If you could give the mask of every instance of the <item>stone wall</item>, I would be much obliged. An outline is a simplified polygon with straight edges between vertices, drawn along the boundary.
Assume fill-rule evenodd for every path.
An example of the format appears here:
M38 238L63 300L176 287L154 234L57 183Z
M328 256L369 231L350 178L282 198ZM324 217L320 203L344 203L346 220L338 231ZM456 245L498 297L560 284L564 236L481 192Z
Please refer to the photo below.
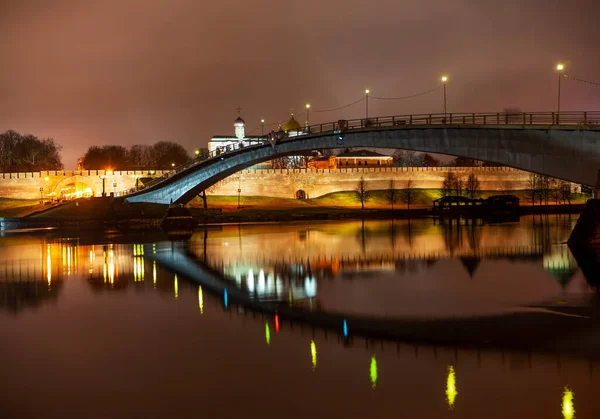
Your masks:
M528 172L505 167L481 167L467 168L441 167L423 168L419 167L407 168L375 167L371 168L309 169L273 169L243 170L215 184L207 192L212 195L237 195L239 187L243 196L270 196L295 199L297 190L302 190L312 199L332 192L354 190L357 182L362 175L368 183L368 189L387 189L390 180L394 179L399 190L408 179L413 180L417 188L439 189L447 171L452 171L466 179L470 173L475 173L480 181L482 190L522 190L527 188ZM168 171L117 171L107 175L104 170L52 171L20 173L0 173L0 198L27 199L40 199L40 187L44 197L59 196L62 189L70 185L76 184L79 190L90 188L93 195L98 196L102 193L102 176L106 176L106 194L114 192L118 195L135 187L137 177L146 177L159 176Z
M0 173L0 198L25 199L39 199L42 194L46 200L52 196L59 196L61 190L75 184L78 190L90 189L93 195L98 196L102 194L102 176L106 176L105 187L106 193L115 192L119 194L130 189L135 188L136 178L159 176L168 171L116 171L108 174L103 170L86 170L66 171L61 170L57 171L28 172L24 173Z
M473 167L457 168L451 167L375 168L308 169L276 169L244 170L229 177L209 188L208 193L214 195L237 195L239 187L243 196L272 196L286 198L295 198L297 190L302 190L312 199L331 192L354 190L357 182L362 175L368 183L368 189L387 189L391 179L396 180L396 188L401 189L408 179L412 179L417 188L439 189L447 171L452 171L466 180L470 173L475 173L480 182L482 190L490 190L501 191L508 189L515 190L522 190L527 188L528 172L504 167Z

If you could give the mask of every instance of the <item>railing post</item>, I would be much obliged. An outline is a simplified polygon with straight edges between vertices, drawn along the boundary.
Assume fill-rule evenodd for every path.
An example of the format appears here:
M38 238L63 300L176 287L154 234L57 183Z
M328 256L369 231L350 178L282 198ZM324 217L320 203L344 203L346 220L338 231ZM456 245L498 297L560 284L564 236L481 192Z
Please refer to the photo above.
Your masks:
M555 124L555 114L556 113L552 112L552 123L550 124Z
M432 124L432 115L430 114L429 113L427 125L428 123L429 125Z
M411 114L409 117L409 124L412 125L413 121L413 117Z
M486 124L486 120L487 116L485 114L483 117L483 124L485 125Z
M473 113L472 116L472 123L475 124L475 113Z
M501 114L497 113L497 122L498 126L500 124L499 115Z
M523 125L527 124L526 123L526 115L527 114L523 113Z
M584 112L584 124L587 125L587 112Z
M453 121L452 114L451 112L449 115L449 121L451 125L452 123L452 119Z
M465 124L466 124L466 118L464 115L462 118L462 123Z
M533 125L533 114L530 114L530 125Z
M508 124L509 116L508 114L505 114L505 124Z

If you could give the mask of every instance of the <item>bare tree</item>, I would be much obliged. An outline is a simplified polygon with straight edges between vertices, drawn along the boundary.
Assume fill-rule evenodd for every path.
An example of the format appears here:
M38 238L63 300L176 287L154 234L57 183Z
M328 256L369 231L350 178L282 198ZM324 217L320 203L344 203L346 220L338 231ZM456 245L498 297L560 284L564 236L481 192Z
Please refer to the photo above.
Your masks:
M535 206L536 199L540 198L540 204L542 203L541 190L541 186L540 176L534 173L530 173L528 177L525 198L531 201L532 205Z
M462 196L464 191L465 182L461 176L455 176L455 179L453 187L455 195L458 196Z
M454 177L454 173L450 172L447 172L442 182L440 192L441 192L441 196L444 197L451 196L453 192Z
M445 176L442 182L441 189L441 193L442 197L445 197L453 195L455 187L456 179L455 173L451 171L447 171Z
M552 178L546 176L538 175L538 187L540 199L540 202L544 201L543 202L547 207L552 194Z
M571 190L571 186L570 182L562 181L560 181L558 190L559 188L560 196L562 201L568 203L569 207L571 204L572 194Z
M422 160L423 156L421 154L414 151L402 150L397 150L392 154L393 162L395 167L420 167Z
M415 183L409 178L404 185L404 188L400 191L400 195L399 197L402 202L407 204L407 209L410 209L410 205L415 202L419 195L419 191L415 187Z
M397 198L396 184L394 179L390 179L389 181L388 188L386 195L387 200L391 205L392 212L394 209L394 203L396 202Z
M361 209L364 209L364 205L368 198L367 195L367 191L368 183L364 178L362 175L357 183L355 190L357 194L359 200L361 204Z
M475 199L481 195L481 191L480 182L477 177L474 173L470 173L466 182L465 187L465 191L467 196L471 199Z

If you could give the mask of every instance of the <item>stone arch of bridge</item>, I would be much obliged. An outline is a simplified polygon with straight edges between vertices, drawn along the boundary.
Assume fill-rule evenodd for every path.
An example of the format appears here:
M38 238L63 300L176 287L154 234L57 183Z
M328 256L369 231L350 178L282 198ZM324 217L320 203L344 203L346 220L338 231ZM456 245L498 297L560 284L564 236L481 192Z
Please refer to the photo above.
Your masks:
M133 194L125 198L130 202L187 203L205 189L234 173L259 163L279 157L309 152L313 150L355 147L401 149L457 156L486 161L587 185L594 185L600 165L600 129L581 129L577 127L562 128L499 127L459 127L449 128L442 126L421 128L377 128L352 131L341 134L305 135L286 139L273 146L269 144L244 148L224 154L190 167L147 189Z
M60 195L61 189L71 184L80 184L90 188L92 192L92 197L95 193L94 186L90 181L90 176L83 176L79 174L73 174L75 175L68 176L63 178L53 185L52 189L49 192L49 194Z

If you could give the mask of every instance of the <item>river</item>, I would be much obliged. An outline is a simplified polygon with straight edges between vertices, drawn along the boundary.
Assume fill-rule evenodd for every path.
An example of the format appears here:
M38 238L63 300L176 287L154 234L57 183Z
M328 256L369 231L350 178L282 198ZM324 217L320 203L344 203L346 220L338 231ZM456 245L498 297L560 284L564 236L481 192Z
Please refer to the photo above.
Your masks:
M496 223L440 222L434 220L358 221L224 225L198 229L188 241L171 241L161 232L80 232L58 231L5 233L0 239L0 358L2 366L0 417L8 418L319 417L505 418L510 417L591 418L600 416L600 403L595 394L600 381L598 309L597 271L583 270L565 243L577 220L577 215L523 216L519 222Z

